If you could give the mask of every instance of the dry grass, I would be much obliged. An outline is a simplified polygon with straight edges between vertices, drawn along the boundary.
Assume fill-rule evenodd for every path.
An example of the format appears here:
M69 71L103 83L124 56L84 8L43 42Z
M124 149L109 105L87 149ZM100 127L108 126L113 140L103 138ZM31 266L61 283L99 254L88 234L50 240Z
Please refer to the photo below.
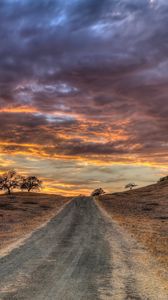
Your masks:
M157 260L164 268L166 270L168 266L168 182L162 182L157 184L152 185L142 188L131 191L120 193L113 193L115 194L101 196L98 201L101 206L117 221L135 237L145 245L154 256Z
M36 229L46 222L60 210L63 205L67 203L71 199L64 197L55 195L51 195L35 193L16 193L10 196L4 195L0 195L0 251L6 248L11 246L24 237L29 234Z

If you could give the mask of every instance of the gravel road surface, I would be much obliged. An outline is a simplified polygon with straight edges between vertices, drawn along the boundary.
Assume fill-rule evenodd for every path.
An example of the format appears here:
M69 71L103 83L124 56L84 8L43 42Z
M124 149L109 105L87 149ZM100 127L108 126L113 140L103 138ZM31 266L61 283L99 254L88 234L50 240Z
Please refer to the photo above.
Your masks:
M153 261L149 257L145 249L129 236L99 208L95 201L88 197L77 197L67 204L59 214L55 217L44 227L33 233L31 237L21 246L0 259L0 299L3 300L69 300L97 300L106 299L127 300L131 299L138 300L167 300L168 296L160 278L157 274L157 269Z

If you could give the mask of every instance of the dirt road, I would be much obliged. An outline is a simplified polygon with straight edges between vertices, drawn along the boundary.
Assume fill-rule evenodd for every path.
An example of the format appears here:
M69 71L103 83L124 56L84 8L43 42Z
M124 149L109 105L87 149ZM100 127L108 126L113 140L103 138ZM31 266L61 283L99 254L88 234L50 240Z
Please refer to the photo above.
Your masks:
M36 232L19 248L14 250L7 256L0 259L0 299L31 300L82 300L114 299L119 300L134 299L164 300L168 299L168 295L162 285L161 279L158 278L153 261L149 259L146 250L124 233L120 227L106 216L92 199L88 197L78 197L66 206L46 227L42 228Z

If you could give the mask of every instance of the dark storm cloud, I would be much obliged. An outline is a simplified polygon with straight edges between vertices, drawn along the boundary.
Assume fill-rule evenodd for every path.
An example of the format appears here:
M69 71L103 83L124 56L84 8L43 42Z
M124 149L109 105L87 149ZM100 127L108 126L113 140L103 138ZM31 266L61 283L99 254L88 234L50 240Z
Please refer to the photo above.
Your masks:
M61 139L56 135L65 131L63 130L71 130L71 128L75 128L77 126L77 122L72 120L66 120L59 117L53 118L52 121L47 121L46 116L40 115L22 114L12 113L14 114L4 113L0 113L0 126L3 130L0 131L0 140L3 142L11 143L13 142L19 145L26 144L34 144L35 146L40 145L53 145L58 143Z
M121 1L71 1L70 5L68 1L27 1L2 1L1 6L0 15L2 24L0 34L2 43L1 52L2 58L1 66L7 78L18 81L21 74L26 79L34 76L46 79L51 76L52 72L56 75L73 68L84 71L86 67L100 70L111 62L110 67L120 73L124 68L139 65L148 60L144 54L151 42L151 53L148 53L148 57L154 55L166 53L166 33L161 31L166 24L167 20L166 15L166 8L163 10L159 7L151 9L147 0L139 1ZM158 44L158 39L162 39L163 48L152 50L153 44ZM120 20L115 20L115 15L120 15ZM153 22L160 20L158 26ZM117 68L120 64L121 70ZM137 50L140 45L141 49Z
M0 52L0 98L1 120L1 139L10 142L14 141L21 144L31 141L35 144L45 145L49 143L52 147L43 149L50 154L57 152L67 155L118 155L133 152L139 155L166 153L168 102L167 98L168 64L168 36L167 32L168 24L168 5L166 0L157 0L152 3L148 0L88 0L71 1L51 0L31 1L33 0L17 1L0 1L0 39L1 43ZM22 115L18 113L8 114L2 110L16 109L19 105L33 108L38 112ZM116 133L122 136L116 141L109 137L101 142L101 138L111 132ZM52 112L63 114L55 119ZM136 144L140 146L131 150ZM82 133L78 141L80 129ZM123 140L123 134L128 138ZM86 140L93 138L93 142ZM62 138L64 133L67 138ZM121 128L122 133L118 133Z

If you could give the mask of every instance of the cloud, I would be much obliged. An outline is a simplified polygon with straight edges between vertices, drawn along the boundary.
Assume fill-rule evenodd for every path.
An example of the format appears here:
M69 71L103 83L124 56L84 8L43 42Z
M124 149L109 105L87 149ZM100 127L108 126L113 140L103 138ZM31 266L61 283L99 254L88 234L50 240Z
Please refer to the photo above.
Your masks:
M168 22L167 16L168 10L167 0L157 0L152 3L148 0L108 0L104 1L94 0L74 0L70 1L52 0L34 1L30 0L18 1L0 1L0 17L1 21L0 34L1 44L0 53L1 57L0 64L0 142L2 154L30 155L61 159L61 158L91 162L135 163L146 163L159 164L167 166L167 116L168 112L167 97L168 90L167 86L168 76L167 68L168 38L167 34Z

